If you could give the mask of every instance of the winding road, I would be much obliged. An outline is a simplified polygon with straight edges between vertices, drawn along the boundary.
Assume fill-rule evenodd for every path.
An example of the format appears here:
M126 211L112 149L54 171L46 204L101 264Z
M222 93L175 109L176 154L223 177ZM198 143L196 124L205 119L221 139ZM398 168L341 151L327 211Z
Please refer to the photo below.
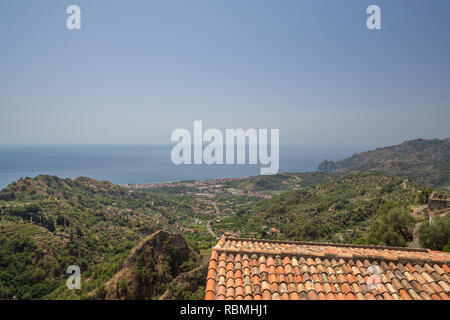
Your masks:
M206 224L206 228L207 232L211 234L214 238L218 238L217 237L213 231L212 232L211 223L212 220L208 221Z
M211 222L216 218L212 218L214 219L208 221L206 224L206 228L207 232L211 234L214 238L219 239L213 231L211 226ZM216 215L217 217L220 213L220 212L215 201L214 200L213 205L216 211Z

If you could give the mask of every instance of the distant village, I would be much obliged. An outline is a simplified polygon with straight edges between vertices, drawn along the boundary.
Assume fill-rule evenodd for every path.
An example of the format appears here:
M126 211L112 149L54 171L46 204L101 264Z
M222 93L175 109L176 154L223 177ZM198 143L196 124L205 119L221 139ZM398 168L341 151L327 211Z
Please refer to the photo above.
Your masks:
M122 185L131 191L136 190L149 190L174 191L175 196L188 199L190 204L190 212L180 213L174 223L175 227L181 232L188 235L205 234L209 234L217 240L224 235L237 237L242 236L237 228L227 228L226 224L221 222L226 218L236 214L237 209L244 205L252 205L254 201L260 201L264 199L270 199L276 193L272 193L243 190L237 188L238 182L248 178L218 178L218 179L194 181L168 182L158 182L139 184ZM428 199L429 218L431 222L436 216L446 216L450 211L450 200L446 195L436 192L432 192ZM262 225L259 233L264 233L270 236L275 236L280 232L275 227L268 225ZM352 233L362 231L367 235L371 229L367 227L362 230L356 229L357 230L349 229L340 235L342 242L345 235L351 235ZM257 237L257 232L253 232L247 236L253 237Z
M249 191L239 190L229 186L229 183L247 179L245 178L217 178L219 179L192 181L172 182L155 182L140 184L126 184L121 186L130 189L157 189L183 187L194 190L184 192L187 194L200 197L213 198L220 194L227 194L238 196L246 196L266 199L270 199L272 195L262 193L254 191Z
M176 228L185 234L197 234L201 232L200 229L217 239L223 236L240 236L239 231L233 231L222 228L213 231L212 224L221 222L224 217L236 214L235 209L241 204L253 204L252 197L256 200L268 199L272 198L272 194L254 191L241 190L234 187L235 183L247 178L219 178L210 180L171 182L156 182L140 184L128 184L123 186L131 191L136 190L159 190L170 191L172 188L177 194L190 199L191 207L192 211L186 215L179 214L174 224ZM268 226L262 226L261 230L266 232L272 235L278 232L276 228ZM182 193L178 188L182 188ZM219 206L216 204L220 202Z

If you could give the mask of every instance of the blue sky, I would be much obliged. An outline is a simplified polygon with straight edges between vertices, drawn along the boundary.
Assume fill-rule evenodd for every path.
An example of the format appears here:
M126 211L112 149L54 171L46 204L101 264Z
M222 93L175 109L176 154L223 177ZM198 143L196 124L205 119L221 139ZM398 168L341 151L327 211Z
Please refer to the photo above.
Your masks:
M280 128L280 143L329 146L369 145L384 146L415 138L450 137L450 131L450 0L419 1L342 0L338 1L261 0L117 1L53 0L41 1L4 0L0 4L0 144L168 144L174 128L192 129L194 120L203 120L205 128ZM382 30L371 31L366 28L366 9L371 3L381 6ZM82 29L70 31L66 27L66 6L76 4L81 7Z

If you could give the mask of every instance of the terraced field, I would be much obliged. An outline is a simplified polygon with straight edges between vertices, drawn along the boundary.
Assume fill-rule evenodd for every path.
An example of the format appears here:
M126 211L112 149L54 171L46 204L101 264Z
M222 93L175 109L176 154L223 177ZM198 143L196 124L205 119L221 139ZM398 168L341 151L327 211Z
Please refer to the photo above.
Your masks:
M3 235L7 237L16 234L20 234L25 237L27 236L31 237L35 240L37 244L45 250L50 250L54 248L62 245L69 240L61 236L57 236L50 232L46 229L42 227L20 221L19 222L7 221L0 221L0 236Z

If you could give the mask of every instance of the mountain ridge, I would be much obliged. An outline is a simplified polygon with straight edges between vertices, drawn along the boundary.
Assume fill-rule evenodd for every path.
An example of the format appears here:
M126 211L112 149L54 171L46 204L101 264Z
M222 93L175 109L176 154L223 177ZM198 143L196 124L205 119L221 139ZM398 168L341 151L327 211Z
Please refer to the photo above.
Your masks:
M435 139L421 139L409 140L397 145L379 148L360 153L356 153L350 157L335 162L326 160L319 165L318 169L322 171L327 171L347 174L352 173L377 172L385 174L403 177L410 177L415 181L429 187L435 187L450 190L450 138Z

